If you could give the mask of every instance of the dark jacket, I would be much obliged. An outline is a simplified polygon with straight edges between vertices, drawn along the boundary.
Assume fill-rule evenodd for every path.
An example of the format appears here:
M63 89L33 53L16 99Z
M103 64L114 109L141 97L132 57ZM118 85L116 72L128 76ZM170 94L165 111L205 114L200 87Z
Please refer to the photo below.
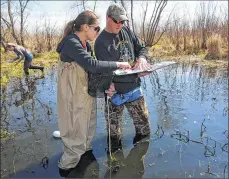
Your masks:
M137 58L141 57L141 56L146 58L147 60L147 52L146 48L141 45L138 39L134 33L127 27L124 26L121 31L117 34L110 33L105 30L103 30L97 38L95 42L95 53L96 57L98 60L107 61L124 61L128 62L133 63L135 62ZM126 93L140 86L140 78L138 78L137 74L131 74L133 75L115 76L114 75L113 82L117 93L122 94Z
M66 36L58 45L57 49L56 50L59 54L60 52L60 57L61 61L66 62L72 62L74 61L83 68L86 72L99 73L108 73L112 71L117 69L117 66L115 62L108 62L98 61L94 59L93 58L90 51L86 51L90 49L85 49L82 44L82 43L77 35L73 34ZM90 46L88 42L86 46Z
M86 44L87 48L85 49L82 44L82 43L77 35L73 34L67 36L59 43L57 48L56 50L59 54L60 52L60 57L61 61L68 62L72 62L74 61L84 69L88 74L88 94L94 97L104 97L104 92L109 86L109 84L113 76L113 70L117 70L117 66L115 62L98 61L92 57L92 50L90 45L87 41Z

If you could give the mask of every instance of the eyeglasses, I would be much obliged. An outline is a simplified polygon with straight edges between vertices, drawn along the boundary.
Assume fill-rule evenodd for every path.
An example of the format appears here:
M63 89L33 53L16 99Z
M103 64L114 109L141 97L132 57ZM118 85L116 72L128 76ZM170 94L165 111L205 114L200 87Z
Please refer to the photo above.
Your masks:
M100 27L99 26L95 27L91 25L89 25L89 27L93 27L94 31L99 32L100 31Z
M119 22L112 17L111 16L107 16L112 19L114 23L119 24L124 24L125 22L125 20Z

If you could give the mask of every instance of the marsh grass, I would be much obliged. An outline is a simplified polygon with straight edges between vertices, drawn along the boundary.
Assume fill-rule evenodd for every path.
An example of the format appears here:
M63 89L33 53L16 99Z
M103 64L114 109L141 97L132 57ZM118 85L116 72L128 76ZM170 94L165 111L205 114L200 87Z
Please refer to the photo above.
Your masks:
M7 131L5 130L0 129L0 136L1 142L5 142L8 141L8 140L13 138L13 135Z
M208 48L206 56L204 58L208 60L218 60L222 58L222 40L220 35L216 34L212 36L208 39L207 44L207 48Z
M179 58L185 56L198 56L198 58L209 60L224 60L228 58L228 40L224 38L217 34L212 34L214 35L209 36L207 42L207 49L201 49L197 42L193 42L193 40L191 36L187 36L186 39L186 48L184 51L184 45L182 41L180 42L179 46L180 46L179 50L177 50L175 42L168 37L166 36L162 37L160 41L155 45L154 45L148 49L149 55L149 56L157 58L165 58L163 57L170 58Z

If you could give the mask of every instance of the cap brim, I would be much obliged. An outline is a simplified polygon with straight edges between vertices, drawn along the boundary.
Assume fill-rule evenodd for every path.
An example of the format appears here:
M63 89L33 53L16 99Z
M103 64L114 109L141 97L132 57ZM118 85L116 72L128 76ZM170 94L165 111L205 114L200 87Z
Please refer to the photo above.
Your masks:
M114 19L118 21L122 21L127 20L128 22L128 19L126 15L120 15L118 16L113 16Z

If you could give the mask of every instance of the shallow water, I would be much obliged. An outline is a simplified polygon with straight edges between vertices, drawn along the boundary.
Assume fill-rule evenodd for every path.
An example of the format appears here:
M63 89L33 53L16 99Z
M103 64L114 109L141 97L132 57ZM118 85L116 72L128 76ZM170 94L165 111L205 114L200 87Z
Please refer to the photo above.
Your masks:
M219 68L209 68L195 64L188 64L180 63L157 71L146 77L142 78L142 85L144 92L150 115L151 134L149 140L133 146L133 138L135 134L132 120L126 111L123 117L123 129L122 150L116 153L115 157L117 161L112 163L108 160L106 139L107 135L103 114L104 100L98 100L98 114L96 135L93 141L93 154L96 159L85 167L85 175L79 174L78 170L72 171L69 177L83 177L88 178L92 177L109 178L117 177L142 178L163 178L167 177L178 178L228 178L228 81L227 70ZM16 79L8 85L6 92L5 100L2 100L1 124L2 128L12 133L13 131L14 138L2 144L1 155L1 176L16 178L56 178L61 177L58 170L57 163L61 155L62 149L62 145L61 140L55 139L51 136L54 130L58 130L56 104L56 70L54 69L49 71L43 79L18 80Z

